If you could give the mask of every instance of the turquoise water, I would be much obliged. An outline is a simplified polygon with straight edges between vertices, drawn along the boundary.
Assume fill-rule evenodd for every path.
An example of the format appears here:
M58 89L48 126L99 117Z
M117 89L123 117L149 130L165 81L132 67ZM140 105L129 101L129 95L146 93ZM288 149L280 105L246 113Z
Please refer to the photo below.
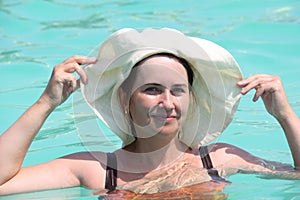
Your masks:
M165 0L140 1L134 0L123 1L119 0L83 1L50 0L44 1L22 0L0 1L0 132L4 131L38 98L46 84L54 65L75 54L88 55L92 49L100 43L111 33L123 27L141 28L146 27L170 27L178 29L187 34L211 40L223 46L232 53L240 65L245 76L257 73L267 73L279 75L282 79L291 104L300 117L300 78L300 2L296 0L267 0L263 1L253 0L215 0L211 1L191 0ZM292 162L289 150L283 134L275 120L266 113L261 102L253 103L249 95L242 98L240 106L233 122L218 140L230 143L241 147L261 157L288 163ZM55 110L45 124L33 143L23 165L30 165L50 160L63 155L92 148L95 144L90 140L82 144L82 140L78 135L73 116L73 100L71 97L67 102ZM231 177L232 184L223 191L229 195L229 199L300 199L300 182L292 180L266 180L253 175L242 175L238 174ZM31 198L42 199L68 199L72 198L93 199L90 192L82 188L70 188L72 189L50 191L16 195L11 196L12 199L27 199ZM111 136L116 146L120 144L116 137ZM102 150L113 150L104 145Z

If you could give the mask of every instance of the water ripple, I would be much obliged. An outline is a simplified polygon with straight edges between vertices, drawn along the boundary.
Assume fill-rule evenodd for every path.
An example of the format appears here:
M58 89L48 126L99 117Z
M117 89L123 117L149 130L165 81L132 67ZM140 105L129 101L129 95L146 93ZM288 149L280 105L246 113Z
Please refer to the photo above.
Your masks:
M235 119L232 123L238 126L246 126L259 127L263 130L277 130L281 127L280 126L277 122L273 121L263 120L247 120Z
M63 120L57 121L52 121L53 125L54 124L56 125L54 127L50 127L42 128L39 132L35 138L35 140L42 140L52 138L56 138L57 136L64 135L76 130L76 128L72 119L67 119Z
M64 20L45 22L41 22L42 26L43 24L42 30L55 29L71 29L69 28L76 29L85 29L90 28L88 29L108 28L108 26L106 25L109 21L110 20L106 18L101 15L96 13L97 14L92 14L83 18L71 20Z
M26 56L21 54L22 51L20 50L9 50L7 51L2 51L0 54L0 63L6 64L17 63L17 62L22 63L26 62L30 63L34 63L43 65L48 66L48 64L41 60L36 58L35 56L29 57L27 54Z
M18 15L13 12L9 9L9 7L20 6L18 5L23 4L27 2L28 1L22 0L18 1L0 1L0 12L2 12L8 15L9 15L14 18L22 20L28 20L28 18Z

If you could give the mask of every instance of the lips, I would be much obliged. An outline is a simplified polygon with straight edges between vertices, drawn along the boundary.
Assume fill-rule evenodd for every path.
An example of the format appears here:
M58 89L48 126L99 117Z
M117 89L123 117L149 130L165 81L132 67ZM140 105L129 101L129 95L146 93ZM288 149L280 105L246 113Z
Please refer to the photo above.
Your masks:
M167 116L165 115L151 115L150 117L160 121L168 121L166 122L171 121L175 119L178 119L178 116L172 115Z

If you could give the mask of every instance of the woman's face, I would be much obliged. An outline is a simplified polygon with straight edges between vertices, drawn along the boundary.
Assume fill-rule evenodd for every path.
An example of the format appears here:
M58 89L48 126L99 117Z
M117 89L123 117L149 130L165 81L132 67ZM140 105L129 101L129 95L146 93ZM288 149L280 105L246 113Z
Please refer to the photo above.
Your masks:
M186 117L189 103L189 87L186 69L181 65L179 61L175 58L168 56L157 55L149 58L144 61L138 66L133 69L128 79L128 85L131 96L129 102L129 112L138 138L147 138L155 135L168 136L173 136L177 134L181 127Z

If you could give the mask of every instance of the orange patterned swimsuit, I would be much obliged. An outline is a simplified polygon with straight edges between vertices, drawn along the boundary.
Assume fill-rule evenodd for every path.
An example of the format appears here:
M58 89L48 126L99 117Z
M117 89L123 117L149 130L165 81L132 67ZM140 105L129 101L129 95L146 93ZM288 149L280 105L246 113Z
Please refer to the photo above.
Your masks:
M116 157L114 153L108 153L107 156L106 178L105 185L105 189L107 189L109 193L110 192L115 190L117 186L117 176L118 178L117 171L117 162ZM228 183L228 181L219 175L217 170L213 169L213 167L211 159L208 150L207 146L203 146L199 148L199 152L201 160L205 169L207 169L207 171L213 181L225 182Z

